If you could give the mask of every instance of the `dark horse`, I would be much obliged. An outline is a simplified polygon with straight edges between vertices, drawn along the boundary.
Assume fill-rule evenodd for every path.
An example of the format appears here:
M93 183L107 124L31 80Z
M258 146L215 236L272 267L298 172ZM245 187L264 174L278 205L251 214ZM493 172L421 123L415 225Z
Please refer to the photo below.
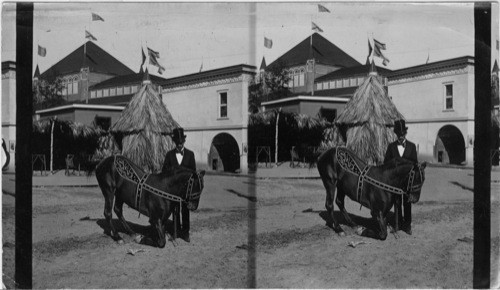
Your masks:
M395 202L397 194L408 194L410 203L415 203L419 200L422 186L425 179L425 171L426 163L414 163L402 158L396 158L381 166L368 166L351 151L344 147L336 147L328 150L319 156L317 166L324 185L326 189L326 197L325 206L330 217L333 221L333 229L341 235L345 235L343 229L333 215L335 191L337 190L337 195L335 201L348 224L352 227L358 226L351 219L344 206L344 197L347 196L351 199L370 209L372 217L378 221L380 229L376 231L359 227L356 232L360 235L385 240L387 236L387 226L386 217ZM395 232L399 229L398 221L396 217Z
M158 234L157 246L163 248L166 243L166 232L165 228L168 218L175 208L179 206L181 202L186 202L189 210L197 210L203 186L203 179L205 171L194 171L182 168L172 172L164 172L157 174L147 174L136 165L124 156L117 155L105 158L97 166L95 171L97 180L105 199L104 215L111 230L111 236L120 243L124 243L112 223L112 208L114 203L114 211L129 235L136 235L135 241L141 243L150 243L139 235L135 234L124 219L122 212L122 207L124 203L149 217L149 222ZM176 220L178 216L174 214L174 228L173 241L177 237Z

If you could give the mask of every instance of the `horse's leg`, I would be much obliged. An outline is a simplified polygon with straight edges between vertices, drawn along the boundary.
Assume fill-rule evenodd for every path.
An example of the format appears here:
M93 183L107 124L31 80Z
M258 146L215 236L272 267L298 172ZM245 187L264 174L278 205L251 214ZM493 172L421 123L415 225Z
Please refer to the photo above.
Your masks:
M166 243L165 230L164 232L163 221L161 217L155 220L154 226L156 229L159 237L158 238L157 244L159 248L164 248Z
M400 228L402 221L402 213L401 209L402 203L402 197L401 195L397 195L394 199L394 218L395 222L394 227L394 232L396 232L400 230Z
M325 182L324 180L324 185L326 189L327 195L326 193L325 207L327 211L329 216L333 222L333 228L335 232L342 236L345 236L345 233L337 220L335 219L334 214L334 203L333 201L335 196L336 186L336 182L328 180Z
M117 216L121 222L125 229L129 235L135 235L135 233L130 227L125 219L124 220L123 213L123 201L117 198L115 200L114 211Z
M114 198L114 193L112 190L108 189L107 190L103 189L103 193L106 192L104 195L105 195L105 202L104 215L109 226L111 230L111 237L116 241L121 244L123 243L123 240L113 225L112 220L112 206Z
M336 203L350 227L356 227L357 225L357 224L353 222L345 208L344 201L345 195L343 191L339 189L337 189Z

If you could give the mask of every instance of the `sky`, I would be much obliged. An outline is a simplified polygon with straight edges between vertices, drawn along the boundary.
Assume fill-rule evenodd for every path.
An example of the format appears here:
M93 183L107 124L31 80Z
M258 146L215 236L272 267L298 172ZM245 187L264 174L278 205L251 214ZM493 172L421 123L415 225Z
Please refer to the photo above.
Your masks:
M199 72L201 68L207 70L240 64L247 64L259 67L263 56L270 63L312 34L311 22L316 23L323 31L322 35L359 62L364 64L368 53L368 39L375 39L386 44L385 55L390 61L386 67L391 70L424 64L428 58L432 62L468 55L474 56L474 19L473 3L450 3L372 2L262 2L258 3L230 2L220 3L186 2L168 3L164 2L144 3L53 2L49 3L35 3L33 69L38 65L42 73L85 42L85 29L98 39L94 42L134 71L138 72L141 64L141 47L150 47L160 53L159 61L166 69L163 75L159 75L154 66L149 66L150 73L167 78ZM4 3L2 11L2 61L15 60L15 4ZM38 44L48 50L45 57L38 56L37 51ZM273 40L272 49L264 47L264 36ZM327 8L331 13L318 13L318 3ZM91 21L91 13L96 13L105 21ZM382 60L375 58L376 64L382 66ZM498 12L494 19L498 28Z

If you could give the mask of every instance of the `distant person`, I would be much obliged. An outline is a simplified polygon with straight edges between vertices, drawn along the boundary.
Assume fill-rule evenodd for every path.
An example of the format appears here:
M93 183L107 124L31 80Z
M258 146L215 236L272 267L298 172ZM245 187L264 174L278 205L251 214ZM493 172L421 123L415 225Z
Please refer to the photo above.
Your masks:
M174 128L173 133L172 139L177 147L167 152L162 170L163 172L171 170L175 170L177 168L182 167L196 171L196 166L194 154L192 151L184 147L184 145L186 138L183 128ZM187 242L190 242L189 232L190 228L190 214L186 203L182 203L182 207L181 211L182 217L182 224L177 224L175 225L177 229L180 229L180 237ZM173 213L179 215L179 208ZM177 218L177 222L181 222L179 218Z
M410 161L416 163L418 162L417 157L417 152L415 144L406 139L407 130L408 128L405 124L405 120L396 120L394 124L394 131L398 138L396 141L389 144L385 155L384 162L385 163L392 159L396 157L401 157ZM395 208L398 207L398 220L402 230L410 235L412 234L411 225L412 220L411 211L411 203L408 202L408 198L405 194L401 203L401 195L397 195L396 198ZM401 209L401 205L403 202L404 214Z

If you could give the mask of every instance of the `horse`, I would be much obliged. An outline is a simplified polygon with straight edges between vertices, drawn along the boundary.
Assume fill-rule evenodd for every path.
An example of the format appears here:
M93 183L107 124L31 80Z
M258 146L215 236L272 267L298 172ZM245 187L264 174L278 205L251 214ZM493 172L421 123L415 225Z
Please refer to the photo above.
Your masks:
M123 240L112 224L112 208L129 235L134 236L136 243L155 244L151 239L147 239L133 232L122 215L122 207L124 203L140 213L149 217L149 222L159 235L156 244L161 249L166 245L165 235L169 233L165 229L168 218L176 207L180 207L180 203L186 203L189 210L193 211L198 208L200 197L204 186L203 181L205 171L195 171L185 168L179 168L174 171L168 171L155 174L147 174L138 166L126 157L119 155L114 155L104 159L97 165L95 172L98 183L105 200L104 211L105 218L111 230L111 237L122 245ZM178 215L173 214L174 224L174 236L168 239L174 242L177 237L177 231L176 227Z
M326 191L326 197L325 206L329 216L333 222L333 229L341 236L345 236L345 233L333 214L335 192L338 191L335 201L349 226L357 227L350 217L344 206L344 197L347 196L352 200L371 210L371 216L378 222L379 231L361 227L357 228L356 233L362 236L385 240L387 236L387 226L386 217L396 200L396 195L408 195L409 202L414 203L419 201L422 186L425 180L425 172L426 162L416 163L398 157L391 160L387 163L379 166L368 166L350 150L344 147L335 147L324 152L318 157L317 166L321 178ZM399 224L396 211L396 221L394 231L397 237Z

